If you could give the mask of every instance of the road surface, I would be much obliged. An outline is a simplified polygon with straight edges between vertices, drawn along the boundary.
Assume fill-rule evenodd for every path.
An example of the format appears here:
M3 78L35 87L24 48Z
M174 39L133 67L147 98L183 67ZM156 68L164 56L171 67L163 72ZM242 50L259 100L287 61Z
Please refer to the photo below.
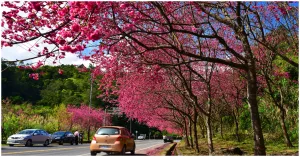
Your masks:
M62 145L54 144L50 144L49 146L45 147L42 145L35 145L32 147L26 147L22 145L18 146L18 145L12 147L6 146L2 146L1 150L2 150L1 156L6 156L90 156L89 145L91 144L84 144L74 145L66 144ZM136 143L136 155L141 156L146 155L147 151L163 145L163 140L137 140ZM97 154L98 156L101 155L106 155L108 154L102 152ZM130 152L127 152L128 156L130 156Z

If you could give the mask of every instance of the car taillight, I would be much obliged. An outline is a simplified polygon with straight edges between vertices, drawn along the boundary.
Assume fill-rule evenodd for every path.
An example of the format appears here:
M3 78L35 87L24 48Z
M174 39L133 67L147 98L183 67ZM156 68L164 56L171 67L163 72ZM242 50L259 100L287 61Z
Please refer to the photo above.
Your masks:
M117 137L116 141L122 141L122 137L120 136L118 137Z
M94 135L93 138L91 142L92 143L96 143L96 137Z

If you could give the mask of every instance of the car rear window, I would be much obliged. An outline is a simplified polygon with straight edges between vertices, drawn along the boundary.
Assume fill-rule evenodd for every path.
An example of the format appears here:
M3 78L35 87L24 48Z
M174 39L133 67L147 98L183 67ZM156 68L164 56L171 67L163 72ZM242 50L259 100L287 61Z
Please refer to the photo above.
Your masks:
M116 135L120 134L120 130L117 128L100 128L97 133L99 135Z

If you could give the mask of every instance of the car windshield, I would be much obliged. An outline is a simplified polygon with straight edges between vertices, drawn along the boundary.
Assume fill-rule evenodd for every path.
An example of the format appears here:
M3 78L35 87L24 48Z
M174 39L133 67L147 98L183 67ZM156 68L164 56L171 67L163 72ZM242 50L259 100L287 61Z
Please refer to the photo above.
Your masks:
M52 135L62 135L66 132L61 131L60 132L56 132Z
M31 134L36 130L22 130L22 131L17 134Z
M100 128L97 133L99 135L116 135L120 134L120 132L118 128Z

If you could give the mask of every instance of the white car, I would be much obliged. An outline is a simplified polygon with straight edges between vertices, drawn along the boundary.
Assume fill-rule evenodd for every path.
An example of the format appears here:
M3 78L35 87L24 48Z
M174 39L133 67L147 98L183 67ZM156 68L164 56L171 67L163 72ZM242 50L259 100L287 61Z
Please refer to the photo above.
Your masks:
M34 144L43 144L44 146L48 146L52 141L51 137L50 136L46 131L39 129L25 129L27 130L23 130L16 134L9 136L7 140L7 144L10 146L15 146L13 145L19 144L27 146L31 146Z
M138 136L138 140L144 140L145 138L145 136Z

